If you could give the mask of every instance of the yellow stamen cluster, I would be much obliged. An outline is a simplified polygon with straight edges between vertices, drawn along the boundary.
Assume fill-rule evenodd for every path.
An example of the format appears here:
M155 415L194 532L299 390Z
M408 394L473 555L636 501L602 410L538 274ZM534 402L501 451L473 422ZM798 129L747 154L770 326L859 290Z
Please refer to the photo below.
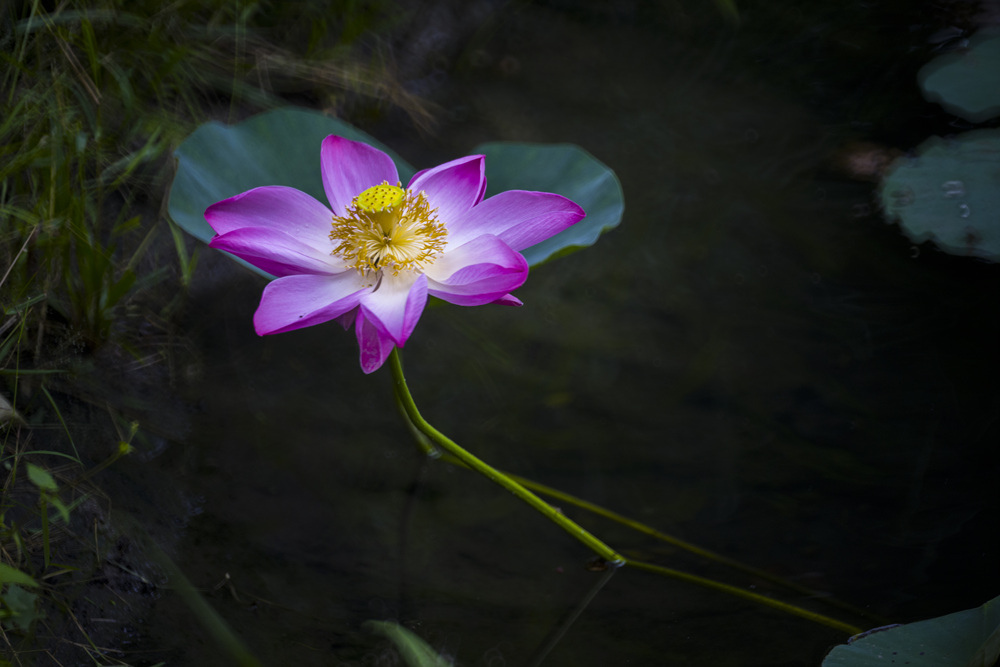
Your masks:
M332 254L342 257L362 274L390 269L395 276L402 270L421 269L443 250L447 233L444 224L436 218L436 209L431 209L423 192L411 193L398 185L392 186L385 182L367 189L354 198L344 217L334 216L330 239L337 244Z

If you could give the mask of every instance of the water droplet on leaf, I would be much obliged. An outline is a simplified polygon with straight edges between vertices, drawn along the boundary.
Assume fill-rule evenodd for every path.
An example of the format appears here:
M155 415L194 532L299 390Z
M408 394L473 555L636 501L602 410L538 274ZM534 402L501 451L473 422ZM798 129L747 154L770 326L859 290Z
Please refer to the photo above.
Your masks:
M959 180L951 180L943 183L942 186L945 198L951 198L964 197L965 191L964 183Z

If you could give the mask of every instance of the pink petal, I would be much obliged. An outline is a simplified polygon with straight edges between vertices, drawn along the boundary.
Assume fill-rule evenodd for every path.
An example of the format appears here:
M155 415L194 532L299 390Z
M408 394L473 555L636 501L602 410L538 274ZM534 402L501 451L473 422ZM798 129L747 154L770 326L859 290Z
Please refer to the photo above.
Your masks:
M374 324L366 319L363 313L359 308L356 321L356 337L359 344L360 354L360 364L364 373L369 374L382 366L390 353L394 345L392 339Z
M484 156L475 155L457 159L418 173L410 180L407 190L415 192L424 192L432 208L437 209L437 218L447 226L481 201L486 187Z
M524 283L528 274L528 264L521 254L513 250L498 238L490 235L483 235L456 248L450 248L433 263L427 267L426 274L429 280L428 292L432 295L455 304L468 306L481 305L503 299L512 291Z
M285 276L297 274L325 274L338 273L344 270L343 262L331 256L334 245L327 239L324 247L320 248L308 245L282 231L260 227L249 227L235 230L212 237L209 246L232 254L275 276Z
M328 237L332 222L332 213L327 207L309 195L296 189L282 186L266 186L253 189L209 206L204 215L207 222L219 235L245 228L264 228L278 230L306 244L321 248L328 246L330 242Z
M380 283L374 290L364 295L361 300L361 310L367 319L378 325L399 347L403 346L413 330L426 304L427 298L427 278L422 274L404 273L394 276L389 273L383 273Z
M255 331L260 335L282 333L332 320L357 307L364 292L369 289L356 271L348 270L334 275L295 275L279 278L271 282L265 287L260 304L254 316Z
M335 321L342 326L345 330L354 325L356 321L359 310L359 308L356 308L335 318Z
M517 298L510 294L508 294L499 298L492 302L492 303L500 305L511 306L522 306L524 303Z
M586 217L583 209L569 199L557 194L513 190L500 193L483 201L458 219L448 222L448 244L461 244L481 234L491 234L497 236L515 250L522 250L553 236Z
M321 149L321 168L325 192L335 216L345 216L347 208L356 196L370 187L381 184L384 180L394 186L399 182L397 169L391 158L380 150L366 144L349 140L335 135L331 135L324 139Z

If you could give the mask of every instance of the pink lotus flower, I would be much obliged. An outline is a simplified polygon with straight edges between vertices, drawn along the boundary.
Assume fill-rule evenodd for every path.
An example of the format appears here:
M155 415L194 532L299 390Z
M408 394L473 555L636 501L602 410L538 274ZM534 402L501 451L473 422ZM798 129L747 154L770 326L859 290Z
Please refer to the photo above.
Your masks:
M486 185L483 156L467 156L415 174L404 190L391 157L370 146L332 135L322 142L320 166L329 208L306 193L286 186L259 187L209 206L204 217L217 234L208 245L234 254L277 278L266 286L253 321L258 335L280 333L336 319L346 328L354 323L362 368L368 374L382 365L394 346L402 347L412 333L430 295L458 305L522 304L509 293L524 283L529 269L520 251L554 235L581 220L586 214L577 204L557 194L511 190L483 200Z

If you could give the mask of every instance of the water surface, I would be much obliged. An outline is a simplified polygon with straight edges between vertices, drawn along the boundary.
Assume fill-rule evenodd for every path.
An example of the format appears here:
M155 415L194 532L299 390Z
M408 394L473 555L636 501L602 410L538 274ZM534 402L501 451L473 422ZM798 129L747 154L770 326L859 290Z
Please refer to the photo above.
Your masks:
M933 132L958 131L947 115L921 101L912 75L934 48L927 38L951 19L910 4L739 3L744 22L736 29L694 2L581 6L553 3L507 6L450 56L445 84L431 90L442 107L435 135L422 135L389 120L366 128L421 168L452 158L487 140L574 142L610 165L621 177L628 209L621 227L592 248L536 269L519 293L524 308L430 308L404 351L410 385L427 419L494 465L586 498L674 534L901 623L975 606L1000 593L996 569L997 361L999 275L995 266L911 245L874 207L873 183L850 179L834 158L862 140L906 151ZM392 664L384 645L360 629L366 619L398 619L462 665L523 665L597 581L587 550L483 478L419 457L393 408L387 368L367 378L357 368L355 339L332 324L260 340L250 321L263 282L208 257L190 312L203 363L189 396L200 408L187 443L197 463L183 481L202 502L177 561L200 587L231 578L208 598L267 664ZM545 665L814 665L845 634L690 585L627 569L612 578L558 643ZM835 616L822 602L787 593L566 507L567 512L623 553L746 586ZM150 642L202 664L219 649L194 629L181 640L166 630ZM149 627L170 628L185 611L168 597ZM865 628L880 623L841 613L842 619Z

